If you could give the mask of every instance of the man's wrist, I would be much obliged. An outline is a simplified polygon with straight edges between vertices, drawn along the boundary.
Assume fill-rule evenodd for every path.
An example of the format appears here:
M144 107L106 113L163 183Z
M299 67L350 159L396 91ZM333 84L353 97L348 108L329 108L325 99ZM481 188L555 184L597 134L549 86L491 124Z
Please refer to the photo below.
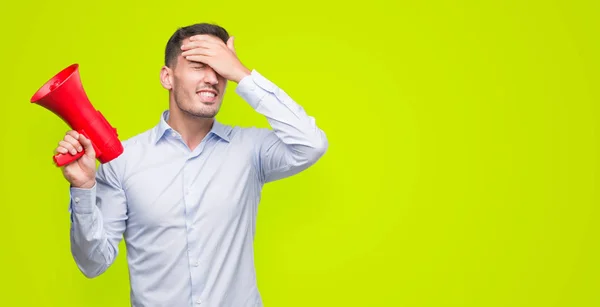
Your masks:
M235 76L232 80L234 82L239 84L240 81L244 78L250 75L251 75L251 70L245 67L242 67L241 69Z
M81 184L76 184L78 185L71 184L71 188L82 189L90 189L94 187L96 183L96 181L94 180Z

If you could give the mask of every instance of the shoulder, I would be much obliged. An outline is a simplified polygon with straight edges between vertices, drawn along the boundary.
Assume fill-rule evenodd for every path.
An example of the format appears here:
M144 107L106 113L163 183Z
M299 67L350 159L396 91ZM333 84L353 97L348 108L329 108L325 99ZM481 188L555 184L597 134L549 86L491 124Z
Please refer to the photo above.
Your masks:
M123 146L124 150L123 154L114 161L122 162L132 159L147 150L154 144L153 140L155 139L155 129L153 128L142 132L138 134L125 139L121 142Z
M108 163L100 164L97 171L101 174L113 176L118 179L122 179L128 164L130 164L141 157L143 153L149 151L155 134L154 128L152 128L120 141L123 147L123 153L119 156Z
M155 128L151 128L123 140L122 142L125 152L128 148L130 152L133 149L150 145L156 136Z

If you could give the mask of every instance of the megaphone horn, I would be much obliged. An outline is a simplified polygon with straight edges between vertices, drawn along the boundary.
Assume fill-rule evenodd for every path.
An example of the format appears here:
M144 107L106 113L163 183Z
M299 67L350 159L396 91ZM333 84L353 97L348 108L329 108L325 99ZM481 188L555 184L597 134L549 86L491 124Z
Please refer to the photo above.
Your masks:
M87 96L81 83L78 64L73 64L65 68L55 75L36 91L29 102L40 105L53 113L63 120L70 128L87 137L91 142L95 152L97 160L101 163L106 163L111 161L121 155L124 149L121 142L118 137L117 130L113 127L110 124L100 112L93 107ZM57 166L62 166L75 161L85 154L84 150L74 155L68 154L57 154L52 158Z

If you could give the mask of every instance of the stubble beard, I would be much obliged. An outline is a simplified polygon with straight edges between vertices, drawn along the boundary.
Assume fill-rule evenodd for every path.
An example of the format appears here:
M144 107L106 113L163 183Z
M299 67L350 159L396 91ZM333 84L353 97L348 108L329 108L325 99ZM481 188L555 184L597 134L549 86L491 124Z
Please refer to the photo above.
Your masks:
M216 103L212 105L206 105L199 101L197 94L193 93L191 97L188 95L183 94L182 90L178 91L175 91L174 96L177 107L184 113L190 115L194 117L203 118L213 118L217 115L220 108L220 103Z

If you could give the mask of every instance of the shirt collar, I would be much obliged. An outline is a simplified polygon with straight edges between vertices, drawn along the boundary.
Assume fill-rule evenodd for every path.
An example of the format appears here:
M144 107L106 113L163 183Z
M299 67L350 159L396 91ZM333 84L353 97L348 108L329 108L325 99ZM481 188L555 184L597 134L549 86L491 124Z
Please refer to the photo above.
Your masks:
M166 134L174 131L167 122L169 115L169 111L167 110L161 114L159 123L158 123L155 128L154 141L154 145ZM207 135L213 134L228 142L230 141L230 134L229 136L230 129L226 126L219 122L215 118L213 126Z

